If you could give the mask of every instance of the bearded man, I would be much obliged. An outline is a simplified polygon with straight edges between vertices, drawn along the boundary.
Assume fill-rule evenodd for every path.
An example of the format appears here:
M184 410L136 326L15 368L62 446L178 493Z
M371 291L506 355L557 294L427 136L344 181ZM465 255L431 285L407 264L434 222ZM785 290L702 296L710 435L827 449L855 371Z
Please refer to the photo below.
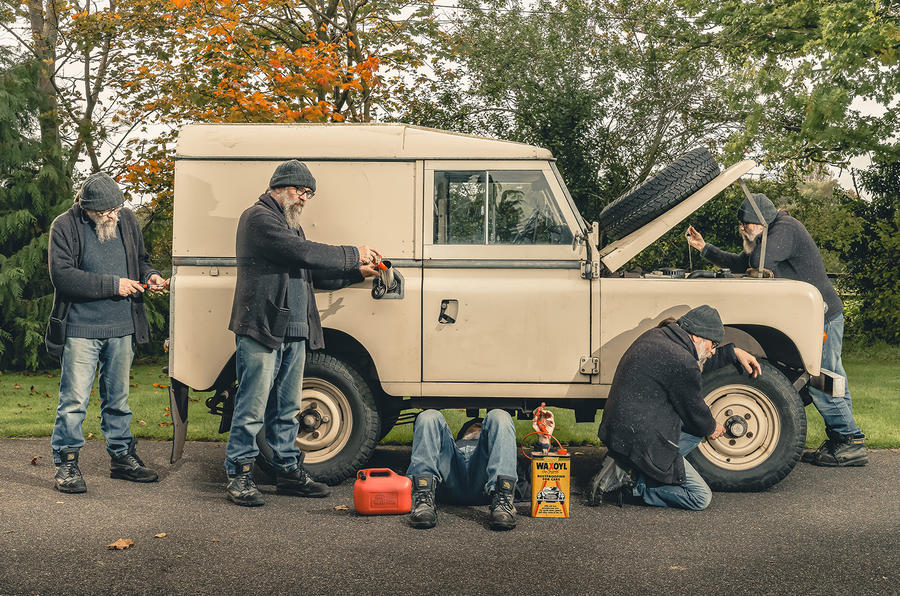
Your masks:
M710 504L712 495L709 486L684 457L698 446L704 436L714 439L725 433L724 425L714 418L702 395L701 371L734 364L755 378L761 371L758 361L750 354L730 344L719 346L724 336L724 328L718 312L707 304L689 311L677 320L669 319L638 337L621 358L614 376L598 433L599 437L608 448L608 454L591 483L589 500L593 505L610 496L617 497L621 506L623 496L638 499L646 505L701 510Z
M238 385L230 434L226 449L225 469L228 476L227 497L241 506L259 506L265 504L251 475L258 450L255 437L265 425L265 438L273 453L277 491L282 494L306 497L324 497L331 493L325 485L314 481L302 467L303 455L296 443L306 351L324 348L324 339L313 288L336 290L378 274L376 259L380 254L367 246L336 246L308 241L299 222L303 207L315 195L316 182L306 165L294 159L278 165L270 180L268 190L240 216L236 238L237 280L229 329L236 334L236 369Z
M841 358L844 323L841 300L827 276L823 260L815 243L803 224L786 213L777 210L772 202L763 194L753 194L763 220L759 218L748 199L744 200L738 212L739 228L745 249L739 254L726 252L709 243L704 242L702 235L691 226L686 233L689 244L714 264L740 272L759 265L764 221L768 228L765 265L776 277L806 282L816 287L823 297L826 310L824 320L825 341L823 347L821 366L845 378L845 395L833 396L813 387L809 388L813 403L825 421L827 438L817 451L804 453L802 461L822 466L865 466L868 461L864 435L853 418L851 396Z
M51 354L61 358L59 403L51 441L53 459L56 466L55 489L65 493L84 493L88 489L78 466L79 452L85 441L82 428L95 376L99 365L99 393L101 404L101 428L111 460L110 477L139 482L157 481L157 474L145 466L135 452L136 442L130 431L131 410L128 404L129 376L135 345L149 342L149 329L143 299L143 290L162 291L169 285L151 265L145 250L140 227L135 215L125 206L123 193L114 180L104 173L95 173L86 180L78 192L73 206L54 220L50 230L49 251L49 273L55 289L53 308L45 337L45 345Z

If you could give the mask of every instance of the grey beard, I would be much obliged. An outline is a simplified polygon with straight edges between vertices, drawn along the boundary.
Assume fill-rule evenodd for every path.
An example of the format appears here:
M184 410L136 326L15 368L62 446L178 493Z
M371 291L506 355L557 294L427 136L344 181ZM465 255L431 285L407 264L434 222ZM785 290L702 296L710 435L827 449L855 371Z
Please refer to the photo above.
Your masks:
M95 224L95 229L99 242L103 243L108 240L116 238L117 234L116 231L118 220L118 216L112 219L106 218L101 218L98 214L94 213L88 212L88 216Z
M285 206L285 217L290 228L297 230L301 229L300 217L304 206L298 202Z
M741 233L742 239L744 252L747 254L752 254L758 243L759 235L752 238L752 239L743 233Z

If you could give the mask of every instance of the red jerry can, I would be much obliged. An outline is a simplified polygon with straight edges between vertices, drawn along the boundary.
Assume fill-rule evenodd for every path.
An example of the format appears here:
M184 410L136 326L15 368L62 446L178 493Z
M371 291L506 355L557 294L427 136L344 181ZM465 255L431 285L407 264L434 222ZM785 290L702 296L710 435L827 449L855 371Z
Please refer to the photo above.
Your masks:
M358 471L354 487L354 508L358 513L366 515L395 514L404 514L409 512L411 508L411 481L407 476L402 476L387 468L373 468Z

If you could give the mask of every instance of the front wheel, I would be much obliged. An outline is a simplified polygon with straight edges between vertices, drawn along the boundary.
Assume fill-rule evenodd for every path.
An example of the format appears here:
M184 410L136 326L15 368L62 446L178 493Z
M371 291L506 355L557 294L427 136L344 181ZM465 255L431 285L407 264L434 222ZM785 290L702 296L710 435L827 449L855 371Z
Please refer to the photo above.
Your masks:
M305 454L303 466L315 479L330 484L336 484L351 476L367 462L375 448L381 427L380 417L370 387L358 372L344 361L321 352L307 353L303 382L301 411L298 416L300 424L296 443ZM258 459L261 469L271 472L272 451L265 440L264 428L256 438L260 453Z
M806 437L806 419L801 398L788 380L777 368L761 359L761 374L755 379L729 365L703 374L703 388L705 400L715 419L726 427L727 433L714 440L705 439L687 458L714 491L760 491L769 488L787 476L800 458Z

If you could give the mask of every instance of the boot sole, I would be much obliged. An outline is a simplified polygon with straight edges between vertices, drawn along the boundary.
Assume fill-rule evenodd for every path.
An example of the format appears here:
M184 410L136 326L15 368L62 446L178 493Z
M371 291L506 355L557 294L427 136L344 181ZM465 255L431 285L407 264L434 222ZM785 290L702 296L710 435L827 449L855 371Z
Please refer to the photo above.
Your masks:
M516 523L511 524L507 523L499 524L501 523L490 524L490 529L496 531L507 531L516 528Z
M276 488L276 493L280 495L293 496L309 498L323 498L327 497L331 495L330 491L325 493L317 494L308 494L290 489Z
M265 505L265 501L247 501L236 498L229 494L227 496L230 501L240 506L251 507L257 507Z
M865 467L868 463L868 458L863 459L858 459L841 462L808 462L821 467Z
M436 521L432 522L418 522L410 521L409 524L412 527L416 529L430 529L436 527Z
M121 479L139 483L150 483L158 481L158 475L154 475L153 477L134 477L124 473L110 472L110 478L117 479Z
M87 487L81 488L67 488L56 485L54 487L58 492L68 494L82 494L87 492Z

